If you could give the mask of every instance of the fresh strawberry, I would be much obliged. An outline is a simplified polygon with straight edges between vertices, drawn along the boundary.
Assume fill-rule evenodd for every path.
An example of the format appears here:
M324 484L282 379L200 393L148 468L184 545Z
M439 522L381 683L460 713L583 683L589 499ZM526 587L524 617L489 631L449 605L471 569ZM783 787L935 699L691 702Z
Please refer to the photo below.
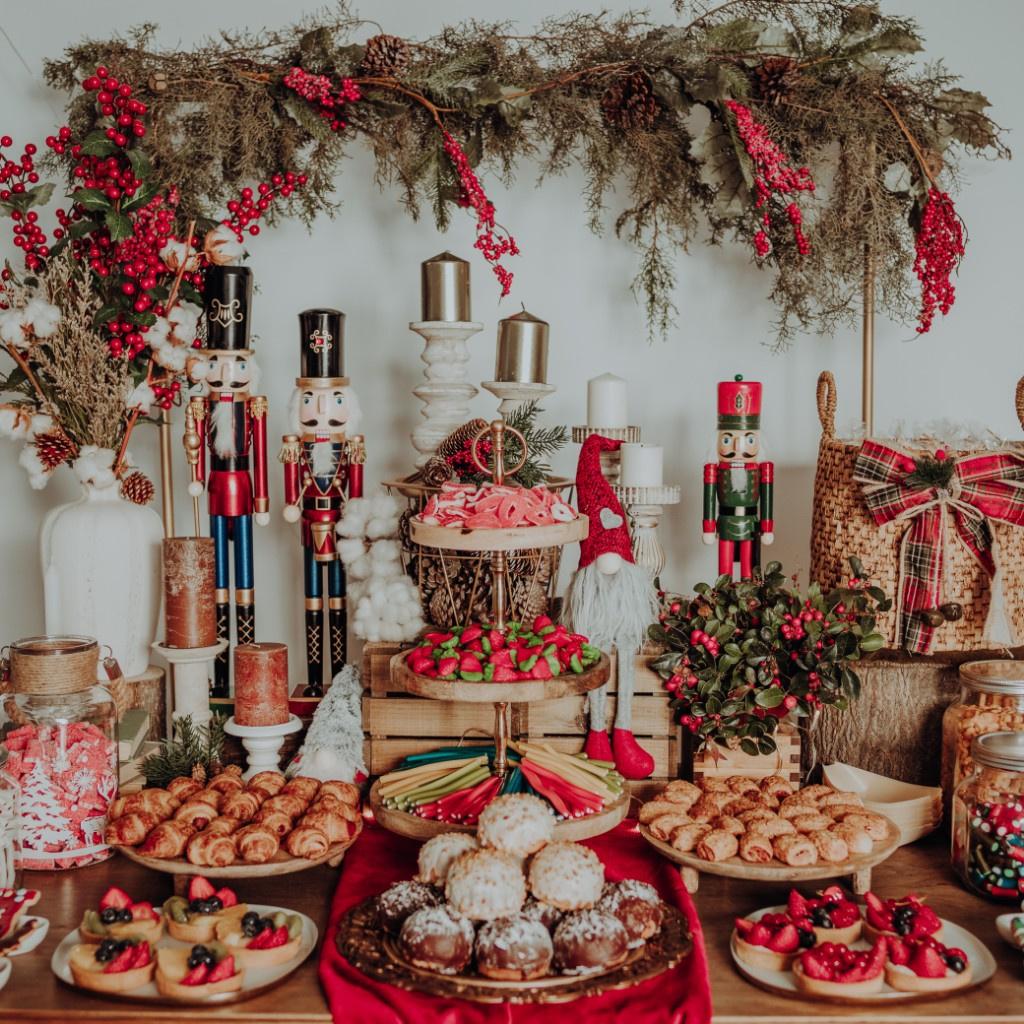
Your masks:
M735 927L738 935L745 940L754 926L754 922L747 918L737 917L735 920Z
M130 908L133 921L152 919L156 919L158 916L150 902L143 901L136 903L131 903Z
M227 908L238 905L238 900L237 896L233 890L226 887L216 890L215 896L221 900L222 908Z
M941 920L931 907L920 905L914 914L910 933L911 937L918 938L934 934L940 930L942 926Z
M254 936L247 944L247 948L251 950L258 950L270 948L270 944L275 930L269 928L265 928Z
M869 924L879 930L890 930L892 922L891 911L887 910L885 903L873 892L869 891L865 894L866 910L866 916Z
M111 887L105 892L100 901L99 906L101 911L108 908L123 909L130 907L132 903L132 899L124 890L117 887Z
M883 971L886 960L888 948L886 939L880 937L873 945L868 955L866 964L868 971L867 978L874 978Z
M794 952L799 948L799 933L794 924L787 924L772 935L767 944L767 948L775 952L786 954Z
M831 914L832 926L836 928L845 928L855 923L860 918L860 912L858 906L851 901L844 900L843 903L832 904Z
M134 954L130 962L130 969L146 966L151 962L151 954L150 947L148 942L142 942L132 947Z
M129 945L119 953L110 961L105 966L103 972L109 974L122 973L128 970L133 966L132 962L136 954L134 946Z
M282 925L271 932L271 940L267 948L275 948L286 945L289 941L289 935L288 928ZM268 933L271 930L267 929Z
M920 977L927 978L942 978L946 976L947 970L947 965L941 953L929 945L921 944L917 945L911 954L907 965L913 973Z
M235 972L236 974L234 956L229 955L216 964L207 978L207 982L211 984L225 980L234 976Z
M194 876L189 884L188 895L189 901L198 900L204 900L208 899L216 894L214 887L208 880L200 876Z
M821 980L833 980L832 971L823 954L819 949L812 949L803 954L800 959L800 964L805 975L809 978Z
M809 912L809 907L808 902L796 889L790 891L787 903L788 913L791 919L803 918L807 916Z
M197 986L207 983L211 970L208 964L202 963L191 969L181 980L180 984L190 986Z
M844 891L838 884L827 888L820 893L820 898L826 902L833 903L843 902L847 899Z
M907 943L898 938L888 937L888 953L890 961L894 964L899 965L906 965L910 957L910 949Z
M760 922L756 922L751 929L745 939L749 944L759 946L766 946L771 937L771 931L766 925Z

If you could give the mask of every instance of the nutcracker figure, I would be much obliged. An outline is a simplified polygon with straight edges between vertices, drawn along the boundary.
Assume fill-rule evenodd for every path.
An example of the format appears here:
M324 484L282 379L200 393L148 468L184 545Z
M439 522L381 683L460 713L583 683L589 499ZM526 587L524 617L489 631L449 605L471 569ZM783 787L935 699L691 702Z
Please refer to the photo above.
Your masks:
M744 381L740 374L732 381L719 382L718 388L717 461L705 464L703 482L703 542L709 545L719 540L719 574L732 576L736 561L740 563L740 579L750 579L755 566L760 564L759 543L771 544L773 540L773 491L774 467L771 462L758 460L761 453L760 422L762 387L760 382Z
M306 696L322 696L324 683L323 598L323 571L326 566L330 678L345 666L347 651L346 581L335 538L336 527L343 514L347 498L362 497L365 450L363 436L357 433L360 416L358 400L344 374L344 313L330 309L312 309L300 313L301 373L292 396L289 417L293 433L284 436L279 458L284 467L285 501L284 518L291 523L301 519L301 538L303 550L307 671Z
M215 547L215 579L218 640L230 640L230 557L233 544L234 593L237 643L255 642L255 620L252 518L261 526L269 522L266 419L267 397L250 393L258 386L259 371L248 343L252 284L250 269L238 266L213 266L207 271L204 291L208 343L190 367L190 377L200 384L204 393L190 398L187 422L195 437L186 438L186 448L194 451L189 493L196 496L207 490L211 533ZM229 650L216 657L212 696L229 696Z

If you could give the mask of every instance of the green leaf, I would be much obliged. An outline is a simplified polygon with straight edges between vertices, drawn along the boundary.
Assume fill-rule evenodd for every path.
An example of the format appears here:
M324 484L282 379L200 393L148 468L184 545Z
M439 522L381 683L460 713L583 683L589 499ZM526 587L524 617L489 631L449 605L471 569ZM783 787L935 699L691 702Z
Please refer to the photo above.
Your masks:
M73 223L68 229L67 232L68 237L75 239L79 239L84 237L97 228L97 226L92 220L84 219Z
M38 206L43 206L49 202L54 192L54 183L48 182L27 190L25 194L28 198L27 207Z
M880 649L884 646L885 638L881 634L873 633L867 636L862 638L860 642L860 647L862 651L871 653Z
M755 697L755 701L758 706L767 709L772 709L781 705L785 697L784 691L782 687L771 687L757 693Z
M93 323L96 328L102 328L109 321L119 317L121 311L119 306L112 303L106 303L96 313L93 318Z
M82 153L89 156L104 157L114 154L118 149L114 142L106 138L104 131L100 130L94 130L88 134L82 142Z
M152 165L145 151L136 147L127 152L128 159L133 171L137 178L144 180L148 178L152 172Z
M156 182L148 182L143 185L129 201L123 204L121 208L122 213L130 213L144 206L152 200L160 191L160 185Z
M110 233L111 240L115 242L121 241L133 235L133 226L129 217L119 211L112 209L107 212L105 219L105 223Z
M90 188L82 188L75 191L72 195L72 200L87 210L94 211L107 210L111 208L111 203L101 190Z
M758 752L762 755L766 756L771 754L776 751L777 748L775 740L769 736L764 736L758 742Z
M752 740L745 737L740 740L740 747L743 752L749 756L754 757L758 755L758 745Z

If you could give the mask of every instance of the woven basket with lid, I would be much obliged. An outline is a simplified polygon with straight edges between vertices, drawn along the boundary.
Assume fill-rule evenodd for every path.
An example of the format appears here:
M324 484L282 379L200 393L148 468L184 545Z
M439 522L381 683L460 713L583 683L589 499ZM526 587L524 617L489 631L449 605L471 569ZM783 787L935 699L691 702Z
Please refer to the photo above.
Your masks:
M876 526L867 509L860 484L852 478L860 443L837 438L835 421L837 398L834 376L826 370L817 379L817 407L822 430L814 487L811 544L811 577L827 589L850 577L850 556L859 558L872 582L895 598L899 576L899 549L903 532L911 527L907 520ZM936 628L931 652L991 650L993 644L983 635L990 601L989 578L965 547L958 542L949 543L944 578L944 600L962 605L963 617ZM999 552L1007 620L1016 645L1024 641L1024 529L997 522L990 523ZM886 637L888 647L898 647L895 601L893 609L879 616L877 630ZM1018 417L1024 427L1024 378L1017 385L1015 400ZM897 446L913 457L933 452L902 443ZM956 459L977 454L978 449L949 450Z

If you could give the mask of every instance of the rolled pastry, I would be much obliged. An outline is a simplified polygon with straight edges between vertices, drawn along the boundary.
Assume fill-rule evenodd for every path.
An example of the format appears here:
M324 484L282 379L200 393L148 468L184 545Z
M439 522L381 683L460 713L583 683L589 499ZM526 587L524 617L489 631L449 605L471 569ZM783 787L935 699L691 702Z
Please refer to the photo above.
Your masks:
M174 820L192 826L197 830L205 829L209 822L218 816L217 810L209 804L201 801L195 801L189 800L180 807L174 814Z
M149 856L164 859L180 857L184 852L187 844L196 830L191 825L178 821L166 821L156 826L147 836L138 849L140 853Z
M706 777L701 780L700 786L705 794L717 792L725 793L732 792L725 778L719 777Z
M256 823L264 824L271 829L276 832L279 837L283 837L291 831L293 823L291 818L287 815L278 811L271 811L261 808L255 819Z
M684 811L698 801L702 795L700 788L690 782L683 780L674 780L668 784L657 799L681 805Z
M818 859L817 849L813 842L805 836L797 834L776 836L773 840L773 847L776 857L784 863L790 866L808 866L816 864Z
M674 829L683 825L692 824L693 820L689 815L682 813L660 815L647 825L653 836L662 841L668 841Z
M777 818L776 813L765 807L758 807L740 813L736 816L744 825L748 825L753 822L759 820L769 820Z
M728 815L723 815L713 819L711 823L713 830L725 831L738 836L744 834L746 829L744 824L736 818Z
M805 800L799 796L799 794L782 801L779 808L778 813L783 818L789 819L808 814L817 813L817 806Z
M235 845L233 836L223 834L202 832L191 839L188 844L186 854L188 861L198 866L227 866L235 861Z
M826 796L836 792L834 788L825 784L815 784L806 786L799 790L799 795L806 799L816 803Z
M242 791L229 794L225 799L222 810L225 815L247 822L253 819L261 807L261 799L258 794L250 791Z
M284 813L294 820L304 813L308 805L308 801L294 794L286 794L282 793L266 800L261 807L261 811Z
M695 849L697 856L708 861L719 862L735 856L738 850L738 841L736 836L728 832L720 830L712 830L699 841Z
M641 806L638 813L638 820L640 824L648 824L656 818L662 815L680 813L680 808L678 804L663 800L658 799L653 801L648 801Z
M774 838L778 836L796 834L796 829L791 821L776 816L769 819L758 819L749 823L746 828L748 832L765 836L769 838Z
M844 841L847 845L850 854L860 854L871 853L873 849L873 841L867 833L861 828L845 822L831 826L830 832Z
M214 834L229 835L237 831L241 823L237 818L225 815L215 817L211 820L204 831L208 834Z
M815 832L829 828L834 823L832 818L824 814L815 812L801 815L790 819L798 832L807 833Z
M286 841L286 848L292 856L314 859L324 856L330 848L330 843L326 834L319 829L311 826L300 826L290 833Z
M353 834L354 828L347 818L331 812L322 811L318 812L309 812L300 819L299 826L309 828L315 828L325 833L332 845L337 843L344 842Z
M179 800L183 802L195 793L198 792L204 788L201 783L190 777L182 776L172 780L167 786L167 790Z
M817 849L819 860L828 863L839 863L848 859L850 850L846 842L839 836L829 831L814 831L810 837Z
M308 807L306 813L323 812L329 812L341 817L350 822L356 822L361 816L358 806L346 803L334 796L329 795L318 796Z
M739 796L724 805L722 809L723 813L735 816L746 811L754 809L760 806L760 799L752 799L746 796Z
M723 813L724 806L732 801L732 793L713 793L702 796L695 804L691 806L688 812L694 820L707 822Z
M793 794L794 790L792 784L784 777L780 775L771 775L761 780L759 784L760 791L764 794L770 795L781 801Z
M874 842L886 839L889 833L888 825L885 818L875 813L865 811L859 814L848 814L843 816L842 823L863 829Z
M130 813L142 812L154 815L159 820L165 820L173 814L181 804L181 800L167 790L155 788L140 791L115 801L111 813L114 818Z
M284 775L276 771L264 771L256 774L246 783L246 788L251 791L260 793L266 797L270 797L278 794L286 783Z
M851 806L863 806L863 801L858 793L847 791L838 791L824 796L818 803L819 808L823 810L836 806L846 805Z
M240 777L234 774L224 773L220 773L209 782L207 788L227 795L244 789L244 783Z
M740 859L752 863L770 863L774 858L774 852L771 838L762 834L754 833L747 833L739 838L739 844L738 848Z
M248 863L265 863L271 860L277 853L280 848L280 839L275 831L262 824L253 824L240 829L235 836L236 847L239 857Z
M737 775L728 777L725 782L733 792L741 796L751 796L756 799L760 793L760 788L758 782L751 778Z
M284 795L295 795L308 804L315 799L320 789L320 781L309 777L297 776L287 782L280 792Z
M849 804L834 804L822 808L820 812L829 814L836 821L841 821L851 815L862 815L866 812L864 806Z
M360 802L360 788L353 783L339 780L329 780L321 784L317 795L321 797L331 795L350 805L357 806Z
M223 803L224 798L224 794L217 790L211 789L209 786L190 795L189 802L204 802L219 810Z
M104 833L104 841L110 846L124 846L135 847L142 843L150 831L154 829L160 822L156 815L146 812L130 812L108 824Z
M680 826L674 829L670 837L670 845L675 849L681 852L688 853L693 851L700 840L711 832L711 826L706 823L694 823Z

